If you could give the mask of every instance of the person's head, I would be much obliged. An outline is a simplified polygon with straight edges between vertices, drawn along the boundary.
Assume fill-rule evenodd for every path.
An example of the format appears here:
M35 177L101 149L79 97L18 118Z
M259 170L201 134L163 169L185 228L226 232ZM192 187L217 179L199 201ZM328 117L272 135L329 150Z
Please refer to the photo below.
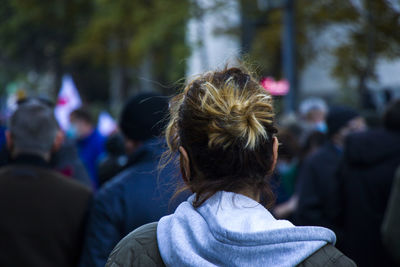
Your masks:
M277 134L277 138L278 138L281 144L278 149L279 155L279 159L280 161L284 161L290 163L291 161L299 156L300 146L298 142L298 137L297 139L295 135L290 129L284 128L280 128L279 130L279 134Z
M319 131L315 130L316 131L313 131L307 136L303 146L302 145L301 152L301 160L305 159L307 156L313 153L326 142L326 135L323 133Z
M172 99L170 103L170 120L166 130L166 137L170 153L180 152L180 158L181 172L188 189L197 194L193 206L199 206L216 192L221 190L242 193L249 196L263 197L267 202L271 196L268 178L274 168L276 161L278 145L277 140L274 136L277 131L274 125L274 114L271 97L252 76L238 68L231 68L220 71L208 72L198 77L187 84L183 91Z
M53 108L46 103L37 99L31 99L19 104L17 109L13 114L9 120L9 128L6 134L7 140L7 145L13 157L15 157L21 154L31 154L43 157L47 160L49 160L51 152L58 149L61 145L63 140L63 136L54 115Z
M73 137L80 138L84 138L88 136L93 132L94 128L94 121L92 116L90 112L85 108L80 108L75 110L70 113L70 128L68 133Z
M119 127L125 139L125 146L128 154L134 152L136 148L145 141L152 138L160 136L164 127L163 120L164 119L168 109L168 102L166 97L155 93L141 93L130 98L124 106L119 119Z
M344 140L346 136L352 133L363 131L366 129L366 124L364 118L360 116L360 114L355 110L349 107L343 106L337 106L330 108L327 118L328 132L328 138L334 143L338 146L343 146Z
M315 125L316 129L321 131L324 130L324 123L326 115L328 109L326 104L325 101L319 98L309 98L302 101L302 102L299 109L301 117L307 122L310 124Z
M383 116L383 122L385 129L390 130L388 131L400 132L400 99L398 100L397 100L392 103L387 107Z

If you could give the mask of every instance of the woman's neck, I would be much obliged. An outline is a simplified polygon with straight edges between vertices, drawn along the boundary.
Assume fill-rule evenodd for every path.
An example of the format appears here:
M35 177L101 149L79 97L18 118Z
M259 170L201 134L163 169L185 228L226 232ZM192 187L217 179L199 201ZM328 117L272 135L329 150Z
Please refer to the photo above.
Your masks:
M260 194L258 190L250 189L251 188L247 188L240 190L234 193L236 193L241 194L250 198L258 202L260 202Z

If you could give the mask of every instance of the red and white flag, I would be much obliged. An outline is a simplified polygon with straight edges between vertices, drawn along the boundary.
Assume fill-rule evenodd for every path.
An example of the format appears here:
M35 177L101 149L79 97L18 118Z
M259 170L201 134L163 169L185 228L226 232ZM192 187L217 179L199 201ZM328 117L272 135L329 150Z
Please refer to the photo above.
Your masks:
M64 75L62 81L62 85L60 91L58 95L57 103L55 109L55 114L56 118L60 125L63 130L67 130L69 127L69 116L72 111L81 107L82 103L79 93L75 85L71 76L69 75Z

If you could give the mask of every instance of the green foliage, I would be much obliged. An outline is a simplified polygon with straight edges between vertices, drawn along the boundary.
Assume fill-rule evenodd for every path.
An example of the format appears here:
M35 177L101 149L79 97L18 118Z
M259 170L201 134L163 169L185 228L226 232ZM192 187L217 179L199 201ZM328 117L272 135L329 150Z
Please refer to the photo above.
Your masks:
M82 13L86 12L88 8L87 1L75 0L44 1L38 0L3 0L0 10L0 47L2 47L0 59L8 65L16 70L35 70L40 71L50 67L57 68L59 64L66 45L74 39L74 33L81 20Z
M2 0L0 6L0 63L7 68L0 69L0 79L4 79L4 83L9 82L23 74L33 71L40 74L50 71L56 75L59 81L62 74L66 72L72 73L82 94L88 100L98 100L107 101L110 68L114 66L123 67L130 70L126 75L139 68L145 58L151 58L154 69L154 74L162 82L169 83L182 77L186 67L185 59L190 52L185 43L186 24L190 7L189 0L56 0ZM135 85L129 83L128 88Z
M347 41L340 45L333 51L336 58L336 64L333 70L333 74L341 80L344 85L348 84L351 78L366 76L365 78L376 79L375 69L376 61L383 58L390 60L400 58L400 12L393 8L389 1L380 0L372 1L365 0L363 3L364 10L358 12L353 6L353 12L357 14L357 19L352 24L352 29Z
M341 81L344 87L348 86L350 81L356 79L360 84L366 79L375 78L375 63L380 58L391 59L398 59L400 55L400 11L393 6L394 1L380 0L362 0L360 7L353 5L358 1L336 0L296 0L296 17L295 22L297 51L297 66L299 71L317 55L330 52L336 60L332 74ZM264 75L271 75L278 78L282 75L281 57L283 10L279 4L275 7L265 11L261 11L256 8L249 8L248 6L257 7L257 0L241 1L248 11L247 18L254 21L255 34L250 51L250 58L256 61ZM342 27L344 34L331 42L338 44L334 47L322 46L315 43L319 35L332 29L331 27Z
M163 67L162 71L166 73L166 81L184 75L183 68L175 61L182 61L189 53L184 41L186 23L189 13L189 1L175 0L164 1L130 0L94 0L94 13L88 25L80 31L77 39L69 48L65 58L68 62L85 59L97 64L123 65L129 67L134 67L140 65L145 57L152 53L155 61L155 66Z

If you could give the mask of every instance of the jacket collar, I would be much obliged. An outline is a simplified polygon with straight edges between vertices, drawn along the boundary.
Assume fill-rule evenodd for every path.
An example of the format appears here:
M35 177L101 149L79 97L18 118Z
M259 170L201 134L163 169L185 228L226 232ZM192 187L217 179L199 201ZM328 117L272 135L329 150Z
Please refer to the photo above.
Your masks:
M135 152L130 155L129 156L128 163L125 165L128 167L134 165L138 163L152 162L159 159L163 151L163 146L165 143L164 139L158 138L154 138L144 142Z
M29 154L21 154L19 155L13 159L11 161L12 164L21 165L33 165L38 167L42 167L49 168L51 167L49 162L48 162L43 158L37 155Z

